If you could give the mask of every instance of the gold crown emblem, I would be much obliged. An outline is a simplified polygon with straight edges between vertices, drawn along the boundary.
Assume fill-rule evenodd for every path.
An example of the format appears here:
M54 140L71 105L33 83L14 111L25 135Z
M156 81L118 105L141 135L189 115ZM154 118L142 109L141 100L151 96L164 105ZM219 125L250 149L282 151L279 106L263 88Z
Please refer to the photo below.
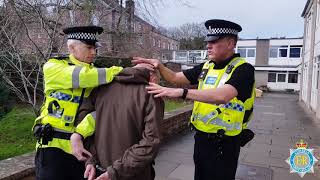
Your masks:
M298 148L302 148L306 149L307 145L307 143L303 141L303 139L300 140L300 141L296 143L296 147Z

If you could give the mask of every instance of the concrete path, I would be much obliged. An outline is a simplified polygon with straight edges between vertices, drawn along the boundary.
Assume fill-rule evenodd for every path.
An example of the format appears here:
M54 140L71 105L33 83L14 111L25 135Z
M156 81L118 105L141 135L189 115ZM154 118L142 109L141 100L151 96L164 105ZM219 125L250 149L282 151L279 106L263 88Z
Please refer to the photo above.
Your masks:
M290 175L290 166L284 161L290 156L289 149L295 148L295 143L301 138L307 141L309 148L315 149L315 157L320 160L320 122L313 119L311 114L305 112L299 104L297 95L274 93L270 93L256 99L254 117L249 126L256 134L255 138L247 145L241 149L237 174L237 180L297 180L301 179L308 180L320 180L320 162L314 166L315 170L315 174L307 174L302 178L296 173ZM194 167L192 158L194 141L192 132L187 131L165 143L162 147L156 160L156 180L193 180Z

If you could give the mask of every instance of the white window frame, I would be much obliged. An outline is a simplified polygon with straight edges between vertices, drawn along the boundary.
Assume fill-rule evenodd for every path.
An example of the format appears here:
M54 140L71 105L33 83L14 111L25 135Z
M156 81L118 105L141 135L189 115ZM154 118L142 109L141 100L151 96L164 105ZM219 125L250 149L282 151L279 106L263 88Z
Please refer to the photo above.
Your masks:
M282 73L278 72L280 73L275 73L277 74L276 78L276 82L279 83L287 83L287 73L281 72ZM279 79L279 75L285 75L285 81L284 82L280 82Z
M246 51L246 57L249 58L255 58L256 56L256 48L247 48ZM248 54L248 50L254 50L254 56L253 57L249 57Z
M297 84L299 80L298 77L299 79L299 73L294 72L294 73L289 71L288 73L288 77L287 77L289 85L290 84ZM289 82L289 75L292 74L297 75L297 82L293 83L294 82Z
M296 45L290 45L288 48L288 58L301 58L302 56L302 47L290 47L293 46L298 46ZM300 50L300 57L290 57L290 54L291 50L290 49L292 48L299 48Z
M288 56L288 51L289 53L288 47L279 47L278 50L278 58L287 58ZM286 56L284 57L280 57L280 50L287 50Z
M243 58L255 58L256 56L256 48L252 47L244 46L238 46L237 49L237 53L240 53L238 51L239 49L244 50L245 50L245 57ZM254 56L252 57L248 57L248 50L254 50Z
M289 46L287 45L282 45L278 46L270 46L269 51L269 58L288 58L289 56ZM271 49L277 49L277 57L271 57L270 54ZM280 50L282 49L286 49L287 50L286 57L280 57ZM280 47L282 46L288 46L286 47Z

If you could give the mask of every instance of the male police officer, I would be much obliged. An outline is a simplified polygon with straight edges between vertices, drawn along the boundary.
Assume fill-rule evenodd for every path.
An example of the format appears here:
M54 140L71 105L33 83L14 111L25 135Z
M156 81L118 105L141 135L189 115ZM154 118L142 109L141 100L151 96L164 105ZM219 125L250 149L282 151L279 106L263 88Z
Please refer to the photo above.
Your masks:
M156 59L146 59L138 57L134 58L133 63L148 62L160 70L162 77L170 83L181 84L198 84L198 90L192 89L169 88L150 83L148 91L158 97L162 96L187 98L195 101L191 122L196 131L195 138L194 154L195 172L195 180L228 180L235 179L237 165L240 149L240 134L245 127L252 112L254 100L254 67L246 62L239 55L234 53L234 49L238 38L238 34L242 29L240 25L229 21L213 19L205 22L208 33L206 38L208 51L208 61L191 69L176 73L167 68Z
M84 26L82 27L73 27L62 30L68 37L67 45L70 53L69 57L55 58L51 58L43 65L44 81L44 90L46 99L41 111L41 115L37 118L33 129L35 134L38 139L37 146L37 152L35 160L36 168L36 178L50 180L78 179L83 179L84 166L71 154L70 136L74 131L74 121L76 118L78 109L84 97L88 97L93 87L111 82L115 76L122 70L122 67L100 68L95 68L92 63L96 55L96 49L99 44L96 35L103 33L103 28L95 26ZM87 153L88 157L91 154Z

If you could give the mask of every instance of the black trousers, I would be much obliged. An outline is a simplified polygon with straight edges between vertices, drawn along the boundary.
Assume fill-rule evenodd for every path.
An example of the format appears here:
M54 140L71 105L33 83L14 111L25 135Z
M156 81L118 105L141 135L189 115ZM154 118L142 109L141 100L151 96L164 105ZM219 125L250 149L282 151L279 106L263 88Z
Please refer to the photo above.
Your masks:
M205 133L196 132L195 137L194 154L193 159L194 157L195 169L195 175L194 180L234 180L237 168L240 149L239 136L231 137L226 137L218 139L218 137L213 135L214 136L209 136Z
M82 180L84 175L85 167L84 168L84 163L77 160L73 155L69 154L58 148L39 148L37 151L35 159L36 173L36 179L39 180Z

